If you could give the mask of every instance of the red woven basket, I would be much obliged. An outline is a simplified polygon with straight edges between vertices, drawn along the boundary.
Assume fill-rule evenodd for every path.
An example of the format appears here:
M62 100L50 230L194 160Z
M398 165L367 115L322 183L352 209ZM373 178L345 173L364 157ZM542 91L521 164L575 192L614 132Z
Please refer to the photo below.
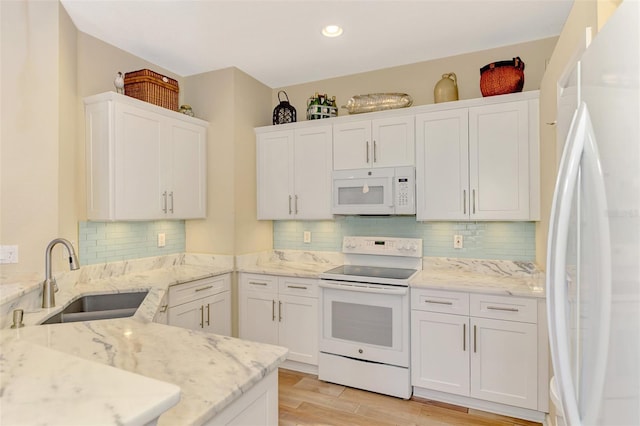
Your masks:
M497 62L486 65L480 69L481 78L480 79L480 88L483 96L491 96L519 92L523 91L524 81L524 71L525 65L519 57L510 60Z

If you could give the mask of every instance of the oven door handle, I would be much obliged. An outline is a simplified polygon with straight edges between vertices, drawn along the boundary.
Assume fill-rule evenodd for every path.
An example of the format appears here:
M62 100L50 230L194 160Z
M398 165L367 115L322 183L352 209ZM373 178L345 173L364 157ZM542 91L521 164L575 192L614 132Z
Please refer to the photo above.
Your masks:
M321 281L319 284L320 287L338 290L347 291L361 292L366 293L383 294L394 295L406 295L408 292L408 287L402 287L388 286L388 288L371 287L351 285L352 284L334 284L329 282Z

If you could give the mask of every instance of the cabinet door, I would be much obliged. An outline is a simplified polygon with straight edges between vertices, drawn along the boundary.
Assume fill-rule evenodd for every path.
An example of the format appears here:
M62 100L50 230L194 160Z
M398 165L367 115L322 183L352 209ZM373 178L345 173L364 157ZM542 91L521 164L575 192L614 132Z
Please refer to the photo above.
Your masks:
M204 331L227 336L231 336L231 299L230 292L226 291L206 298L201 300L205 311L204 316L205 318L203 327Z
M293 203L294 213L297 219L332 219L331 209L332 191L331 175L332 171L332 126L321 126L304 129L299 129L294 132L294 189L294 199Z
M257 212L258 219L280 220L293 218L293 190L294 168L293 153L294 131L276 131L257 135L257 197L258 201Z
M169 120L169 128L170 142L168 146L167 160L168 164L166 168L167 172L171 173L170 184L167 189L167 211L168 217L174 217L185 219L206 218L206 128L176 120Z
M317 365L318 361L318 329L319 325L318 314L318 300L314 298L285 295L280 295L278 303L279 336L279 344L289 349L288 359L291 360L310 364Z
M412 314L411 335L412 385L469 397L469 317L464 316L418 311L413 310Z
M373 150L371 134L371 120L361 121L333 124L333 170L339 170L365 168L371 167L373 156Z
M416 148L417 220L464 220L469 218L468 108L421 114L416 117L416 135L417 143Z
M127 105L116 103L115 108L115 159L114 164L115 172L115 218L122 220L147 220L164 218L162 195L166 187L166 176L164 172L163 153L165 149L167 139L163 131L163 118L156 114Z
M372 121L372 136L373 142L371 163L373 167L384 167L411 166L415 165L415 134L414 115L409 116L384 118Z
M179 327L195 330L203 331L205 323L205 317L206 313L204 304L201 299L193 301L169 308L168 323L169 325Z
M244 291L241 289L239 296L239 337L243 339L272 344L278 344L278 318L276 294L268 292L262 292Z
M471 397L531 409L537 409L537 326L533 324L471 317L472 335L471 370Z
M471 219L510 220L529 220L529 152L528 105L527 101L519 101L469 108L469 138L470 160Z

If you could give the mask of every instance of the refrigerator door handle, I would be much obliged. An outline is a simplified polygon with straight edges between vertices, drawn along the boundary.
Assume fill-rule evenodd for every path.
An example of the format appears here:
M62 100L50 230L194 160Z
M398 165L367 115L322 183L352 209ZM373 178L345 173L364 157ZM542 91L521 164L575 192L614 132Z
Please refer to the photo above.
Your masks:
M597 214L602 265L600 281L603 294L601 299L599 339L608 339L610 300L610 245L606 198L594 134L586 105L582 103L574 115L560 165L552 207L548 241L547 264L547 308L550 343L554 372L562 399L564 413L570 425L579 425L586 421L594 422L598 413L589 412L599 406L597 402L601 396L606 369L607 345L600 345L602 351L596 357L594 386L586 397L581 396L581 405L587 409L581 419L570 358L570 343L566 333L568 329L566 308L567 298L567 290L565 276L569 229L572 201L579 175L581 162L594 174L599 177L594 184L594 197L600 213Z

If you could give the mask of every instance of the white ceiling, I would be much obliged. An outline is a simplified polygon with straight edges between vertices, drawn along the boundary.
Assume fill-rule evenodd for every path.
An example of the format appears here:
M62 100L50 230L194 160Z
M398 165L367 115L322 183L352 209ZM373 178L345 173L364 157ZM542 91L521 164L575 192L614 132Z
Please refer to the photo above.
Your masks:
M60 0L79 30L181 76L186 76L235 66L270 87L275 88L367 71L407 64L559 35L574 0L364 0L360 1L336 0L251 0ZM328 24L337 24L345 28L342 37L331 39L321 36L321 28Z

